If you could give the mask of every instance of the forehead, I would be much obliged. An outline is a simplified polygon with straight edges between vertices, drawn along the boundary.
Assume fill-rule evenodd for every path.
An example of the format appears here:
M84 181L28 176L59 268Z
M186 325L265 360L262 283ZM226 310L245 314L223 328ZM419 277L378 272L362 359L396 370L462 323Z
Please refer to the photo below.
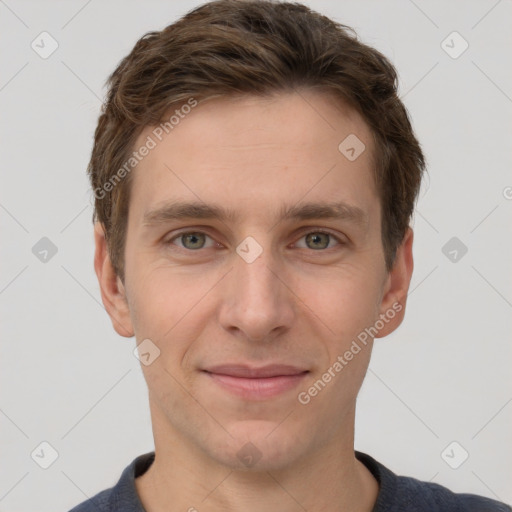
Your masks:
M258 214L261 218L271 212L285 214L284 204L291 205L301 202L337 204L341 202L362 211L363 215L370 216L376 196L373 174L373 140L370 130L359 114L331 96L309 91L299 91L262 98L253 96L209 99L190 109L180 110L179 105L169 112L169 123L145 128L137 139L136 148L150 141L152 148L134 169L130 211L134 210L138 222L143 222L149 211L173 199L215 204L238 215L240 220L246 215Z

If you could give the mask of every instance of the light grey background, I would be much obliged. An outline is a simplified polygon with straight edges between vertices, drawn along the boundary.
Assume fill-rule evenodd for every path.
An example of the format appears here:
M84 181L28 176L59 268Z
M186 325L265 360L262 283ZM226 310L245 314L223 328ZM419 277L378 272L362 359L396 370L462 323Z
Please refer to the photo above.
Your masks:
M85 174L106 77L146 31L163 28L200 1L46 1L0 0L0 130L2 185L0 191L1 254L0 299L2 333L0 365L0 511L64 511L116 482L125 466L139 454L153 450L146 386L134 350L135 340L118 337L104 311L93 266L92 195ZM374 456L397 473L512 502L512 389L511 364L512 252L511 219L512 212L511 137L512 90L511 1L359 1L311 0L309 6L355 28L363 40L389 56L400 72L401 93L429 162L429 176L424 184L415 218L415 268L405 322L395 334L378 341L358 405L356 448ZM454 440L470 455L458 469L451 469L440 454ZM42 31L48 31L60 46L45 60L30 47ZM467 50L455 60L440 45L455 30L470 44ZM30 456L46 440L59 454L49 469L42 469ZM44 264L32 252L33 245L46 236L59 248L57 254ZM469 249L454 263L441 250L454 235ZM446 42L452 54L462 48L463 41L452 35ZM458 446L448 453L456 463L462 452Z

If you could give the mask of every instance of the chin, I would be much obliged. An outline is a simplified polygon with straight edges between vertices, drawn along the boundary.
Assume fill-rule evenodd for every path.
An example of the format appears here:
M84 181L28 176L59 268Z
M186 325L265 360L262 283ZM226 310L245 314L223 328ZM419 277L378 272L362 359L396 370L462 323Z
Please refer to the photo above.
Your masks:
M302 436L297 432L293 432L285 423L256 420L238 421L228 429L232 437L226 444L217 447L211 455L221 463L234 470L255 471L266 471L286 469L304 454L306 447L303 440L308 438L305 432Z

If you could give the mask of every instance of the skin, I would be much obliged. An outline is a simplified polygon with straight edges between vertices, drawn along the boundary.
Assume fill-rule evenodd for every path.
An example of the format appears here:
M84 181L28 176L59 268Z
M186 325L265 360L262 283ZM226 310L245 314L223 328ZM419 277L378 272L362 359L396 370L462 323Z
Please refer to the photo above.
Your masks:
M358 335L399 302L401 308L376 335L382 338L397 328L402 321L413 267L411 229L407 231L390 272L386 271L381 235L381 211L372 171L372 136L361 116L326 94L305 90L300 93L282 93L269 97L213 98L197 105L138 165L134 172L125 253L125 283L121 282L111 265L101 225L95 225L95 266L104 303L116 331L125 338L135 336L138 343L148 338L160 349L160 356L142 370L148 386L156 456L153 466L135 482L142 503L149 512L164 510L196 510L371 511L376 500L379 484L354 455L355 401L370 360L372 340L306 405L300 404L296 396L316 382L351 345ZM246 400L227 391L202 371L208 365L241 362L259 366L276 362L298 366L310 371L297 387L264 400ZM144 214L172 200L197 201L221 206L237 213L233 220L183 218L151 226L144 224ZM360 223L349 219L281 220L280 208L311 202L328 203L342 201L363 211ZM364 142L367 149L352 163L337 148L350 133ZM237 246L249 235L263 248L259 257L249 264L236 253ZM255 446L260 459L249 467L236 455L249 442ZM205 233L191 244L176 235L189 231ZM148 126L140 135L137 148L153 130ZM319 229L328 231L331 236L310 239Z

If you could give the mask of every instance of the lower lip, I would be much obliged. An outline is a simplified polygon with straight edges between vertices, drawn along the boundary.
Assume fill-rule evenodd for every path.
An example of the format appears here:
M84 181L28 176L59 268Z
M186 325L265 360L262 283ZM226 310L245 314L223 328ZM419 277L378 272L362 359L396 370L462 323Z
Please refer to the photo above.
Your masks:
M260 400L279 395L296 387L304 378L308 372L292 375L286 375L263 378L245 378L207 372L205 372L211 379L225 389L243 398L247 399Z

